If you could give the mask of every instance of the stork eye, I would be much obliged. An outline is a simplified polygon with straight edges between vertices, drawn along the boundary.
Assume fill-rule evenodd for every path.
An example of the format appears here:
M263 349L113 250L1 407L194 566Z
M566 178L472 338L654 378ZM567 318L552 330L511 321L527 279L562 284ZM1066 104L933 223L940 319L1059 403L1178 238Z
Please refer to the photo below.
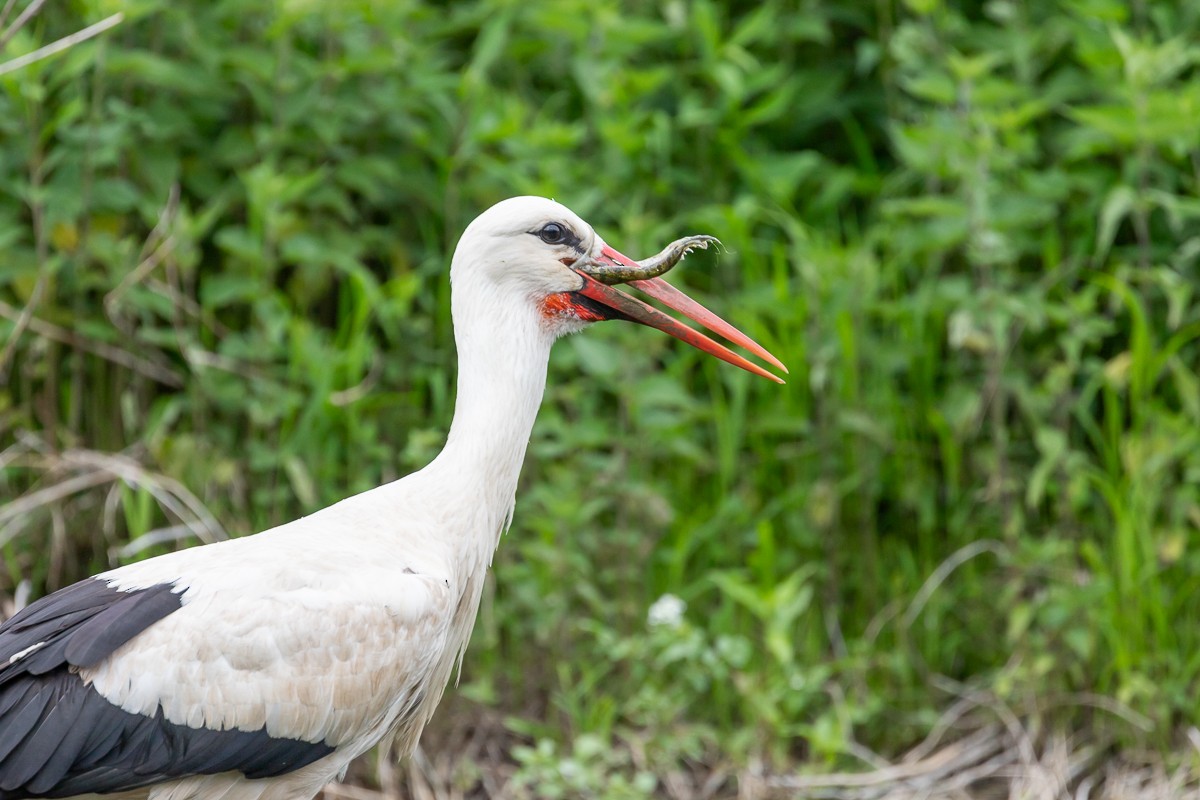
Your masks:
M559 244L564 242L568 239L567 229L562 225L556 222L549 222L536 233L542 241L548 244Z

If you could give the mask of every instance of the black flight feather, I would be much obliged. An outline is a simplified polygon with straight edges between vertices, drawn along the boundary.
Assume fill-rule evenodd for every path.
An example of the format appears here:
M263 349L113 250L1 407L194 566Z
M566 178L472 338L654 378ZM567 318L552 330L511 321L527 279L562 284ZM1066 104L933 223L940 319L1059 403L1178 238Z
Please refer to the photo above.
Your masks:
M79 677L77 668L95 666L147 628L181 607L181 598L171 583L128 591L115 590L102 580L89 579L42 598L0 626L0 800L68 797L79 794L120 792L186 776L239 770L249 778L271 778L294 771L335 751L329 744L272 737L263 729L251 731L192 728L165 720L160 706L152 716L131 713L112 703Z

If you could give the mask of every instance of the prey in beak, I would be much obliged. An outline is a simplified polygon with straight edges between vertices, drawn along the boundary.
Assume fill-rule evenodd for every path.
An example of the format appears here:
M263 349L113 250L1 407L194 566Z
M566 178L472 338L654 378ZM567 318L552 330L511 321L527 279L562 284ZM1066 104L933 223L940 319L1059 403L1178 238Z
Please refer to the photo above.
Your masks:
M730 350L699 331L689 327L651 306L616 288L616 284L626 284L641 291L734 344L744 348L786 374L788 370L779 360L748 336L667 282L660 276L676 265L690 251L717 242L714 237L699 235L676 240L656 255L639 262L631 259L605 244L598 256L584 256L570 265L584 280L584 286L572 294L589 300L603 308L590 304L597 318L620 318L656 328L705 352L750 372L782 384L783 379Z

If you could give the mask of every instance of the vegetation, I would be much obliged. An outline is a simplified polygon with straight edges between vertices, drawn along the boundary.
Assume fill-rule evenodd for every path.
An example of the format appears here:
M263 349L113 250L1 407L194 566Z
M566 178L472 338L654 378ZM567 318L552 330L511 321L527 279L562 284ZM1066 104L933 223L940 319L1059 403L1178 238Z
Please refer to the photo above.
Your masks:
M1200 319L1196 304L1200 250L1200 5L1102 0L853 2L849 0L460 2L79 0L49 5L0 47L0 64L123 9L125 21L94 40L0 77L0 550L0 590L44 592L103 568L221 535L248 535L420 467L439 449L452 412L454 371L446 269L458 233L475 214L506 195L545 194L567 203L625 252L642 257L685 232L715 233L724 251L692 256L672 279L743 327L793 368L780 388L644 332L607 325L558 345L512 527L502 544L459 691L516 737L514 787L533 795L646 796L682 764L760 764L767 770L858 768L867 749L893 755L923 738L946 708L965 698L1037 725L1087 731L1095 741L1178 752L1200 716Z

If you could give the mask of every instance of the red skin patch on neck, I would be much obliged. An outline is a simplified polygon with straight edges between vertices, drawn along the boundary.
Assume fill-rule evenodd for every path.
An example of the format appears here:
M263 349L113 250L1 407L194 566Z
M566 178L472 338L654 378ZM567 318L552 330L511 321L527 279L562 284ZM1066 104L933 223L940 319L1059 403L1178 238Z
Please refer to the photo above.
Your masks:
M567 317L579 319L588 322L594 322L606 319L603 315L598 314L589 308L578 303L570 292L563 292L549 295L542 300L541 307L542 315L549 319Z

